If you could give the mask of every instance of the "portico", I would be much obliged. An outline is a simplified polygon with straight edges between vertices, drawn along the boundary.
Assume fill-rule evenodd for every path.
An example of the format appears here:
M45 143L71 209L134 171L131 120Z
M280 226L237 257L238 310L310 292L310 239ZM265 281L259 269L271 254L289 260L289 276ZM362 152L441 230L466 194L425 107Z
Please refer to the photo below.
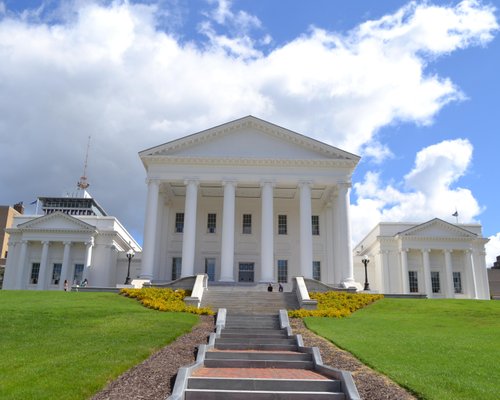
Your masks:
M167 281L197 273L207 272L212 280L225 282L246 281L263 282L290 281L293 276L314 277L328 283L349 285L354 283L353 276L349 221L349 195L351 175L360 157L250 116L141 152L140 156L147 171L148 188L141 278L159 281Z

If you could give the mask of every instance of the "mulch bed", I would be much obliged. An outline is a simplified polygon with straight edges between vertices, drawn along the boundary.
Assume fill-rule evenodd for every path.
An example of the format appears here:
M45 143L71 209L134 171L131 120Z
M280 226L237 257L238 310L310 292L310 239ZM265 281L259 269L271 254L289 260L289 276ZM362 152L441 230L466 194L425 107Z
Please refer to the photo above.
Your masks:
M196 356L196 351L199 344L207 343L208 336L214 329L214 317L206 316L200 316L200 322L191 332L180 337L174 342L155 353L146 360L123 374L95 396L91 400L163 400L170 394L179 368L194 363ZM415 400L416 398L386 377L374 371L360 362L349 353L338 348L325 339L318 336L306 329L301 319L290 319L291 325L294 333L302 335L305 346L315 346L319 348L324 364L351 372L361 397L366 400Z

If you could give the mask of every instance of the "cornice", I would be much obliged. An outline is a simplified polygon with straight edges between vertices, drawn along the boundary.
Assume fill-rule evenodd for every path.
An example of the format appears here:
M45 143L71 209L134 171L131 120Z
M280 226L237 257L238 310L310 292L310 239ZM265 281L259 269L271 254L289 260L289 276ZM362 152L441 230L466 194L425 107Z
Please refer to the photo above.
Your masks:
M151 155L143 157L143 161L148 164L181 165L201 165L234 166L253 166L266 167L270 166L287 167L340 167L353 169L357 165L357 161L346 159L321 159L317 160L311 159L255 159L231 157L226 158L216 157L185 157L162 155Z

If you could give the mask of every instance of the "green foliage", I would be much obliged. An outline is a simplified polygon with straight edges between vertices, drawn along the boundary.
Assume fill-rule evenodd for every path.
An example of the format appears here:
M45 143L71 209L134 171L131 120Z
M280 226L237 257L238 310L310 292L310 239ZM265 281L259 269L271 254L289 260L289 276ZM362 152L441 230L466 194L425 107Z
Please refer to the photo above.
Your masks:
M310 298L318 301L318 306L316 310L304 310L306 309L292 310L288 311L289 317L296 318L301 318L313 316L318 317L326 317L337 318L346 317L358 310L373 302L383 298L383 295L379 295L360 293L341 292L335 291L331 291L327 292L310 292Z
M498 379L496 379L500 354L500 301L454 300L450 299L432 300L396 299L384 299L344 319L320 318L304 318L308 328L350 352L366 364L386 375L422 399L451 400L471 399L494 400L498 399Z
M209 308L197 308L193 306L187 306L183 301L186 296L188 296L188 291L181 289L174 290L169 288L143 288L141 289L121 289L120 294L136 299L142 303L145 307L160 311L177 312L184 312L201 315L212 315L215 313Z
M144 308L138 303L112 293L96 293L52 291L2 291L0 293L0 337L2 353L0 360L0 399L5 400L46 399L71 400L88 399L112 380L128 369L146 359L150 354L171 342L180 335L189 332L199 319L196 315L181 313L160 313Z

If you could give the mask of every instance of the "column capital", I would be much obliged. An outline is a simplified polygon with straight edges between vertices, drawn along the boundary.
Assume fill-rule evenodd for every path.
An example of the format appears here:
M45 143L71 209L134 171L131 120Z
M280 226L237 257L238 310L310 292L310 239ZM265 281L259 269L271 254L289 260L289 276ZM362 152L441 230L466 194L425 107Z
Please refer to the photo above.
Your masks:
M399 251L402 253L406 253L409 252L409 248L401 248Z
M46 246L50 245L50 241L48 240L42 240L41 243L43 245L48 245Z
M200 182L198 178L194 177L190 177L192 178L186 178L184 179L184 183L186 186L189 185L195 185L196 187L198 186Z
M146 178L145 181L147 185L159 185L161 182L159 178Z
M338 180L337 185L339 188L348 189L352 187L352 183L349 181L339 181Z
M86 240L85 245L88 246L93 246L94 244L94 238L92 237L87 241Z
M299 180L297 185L298 185L299 188L308 187L310 188L312 186L313 182L312 180Z
M270 186L274 188L276 185L276 181L272 179L264 179L260 181L260 186L262 187L266 186Z
M70 241L63 241L63 245L66 246L71 246L72 244L72 242Z
M443 249L443 251L442 249L443 253L446 253L444 254L449 253L449 254L453 253L453 249Z
M425 253L430 253L431 251L431 249L425 248L420 250L422 251L420 252Z
M238 183L236 179L226 178L228 179L223 179L222 182L221 181L223 187L231 187L236 188L236 187Z

